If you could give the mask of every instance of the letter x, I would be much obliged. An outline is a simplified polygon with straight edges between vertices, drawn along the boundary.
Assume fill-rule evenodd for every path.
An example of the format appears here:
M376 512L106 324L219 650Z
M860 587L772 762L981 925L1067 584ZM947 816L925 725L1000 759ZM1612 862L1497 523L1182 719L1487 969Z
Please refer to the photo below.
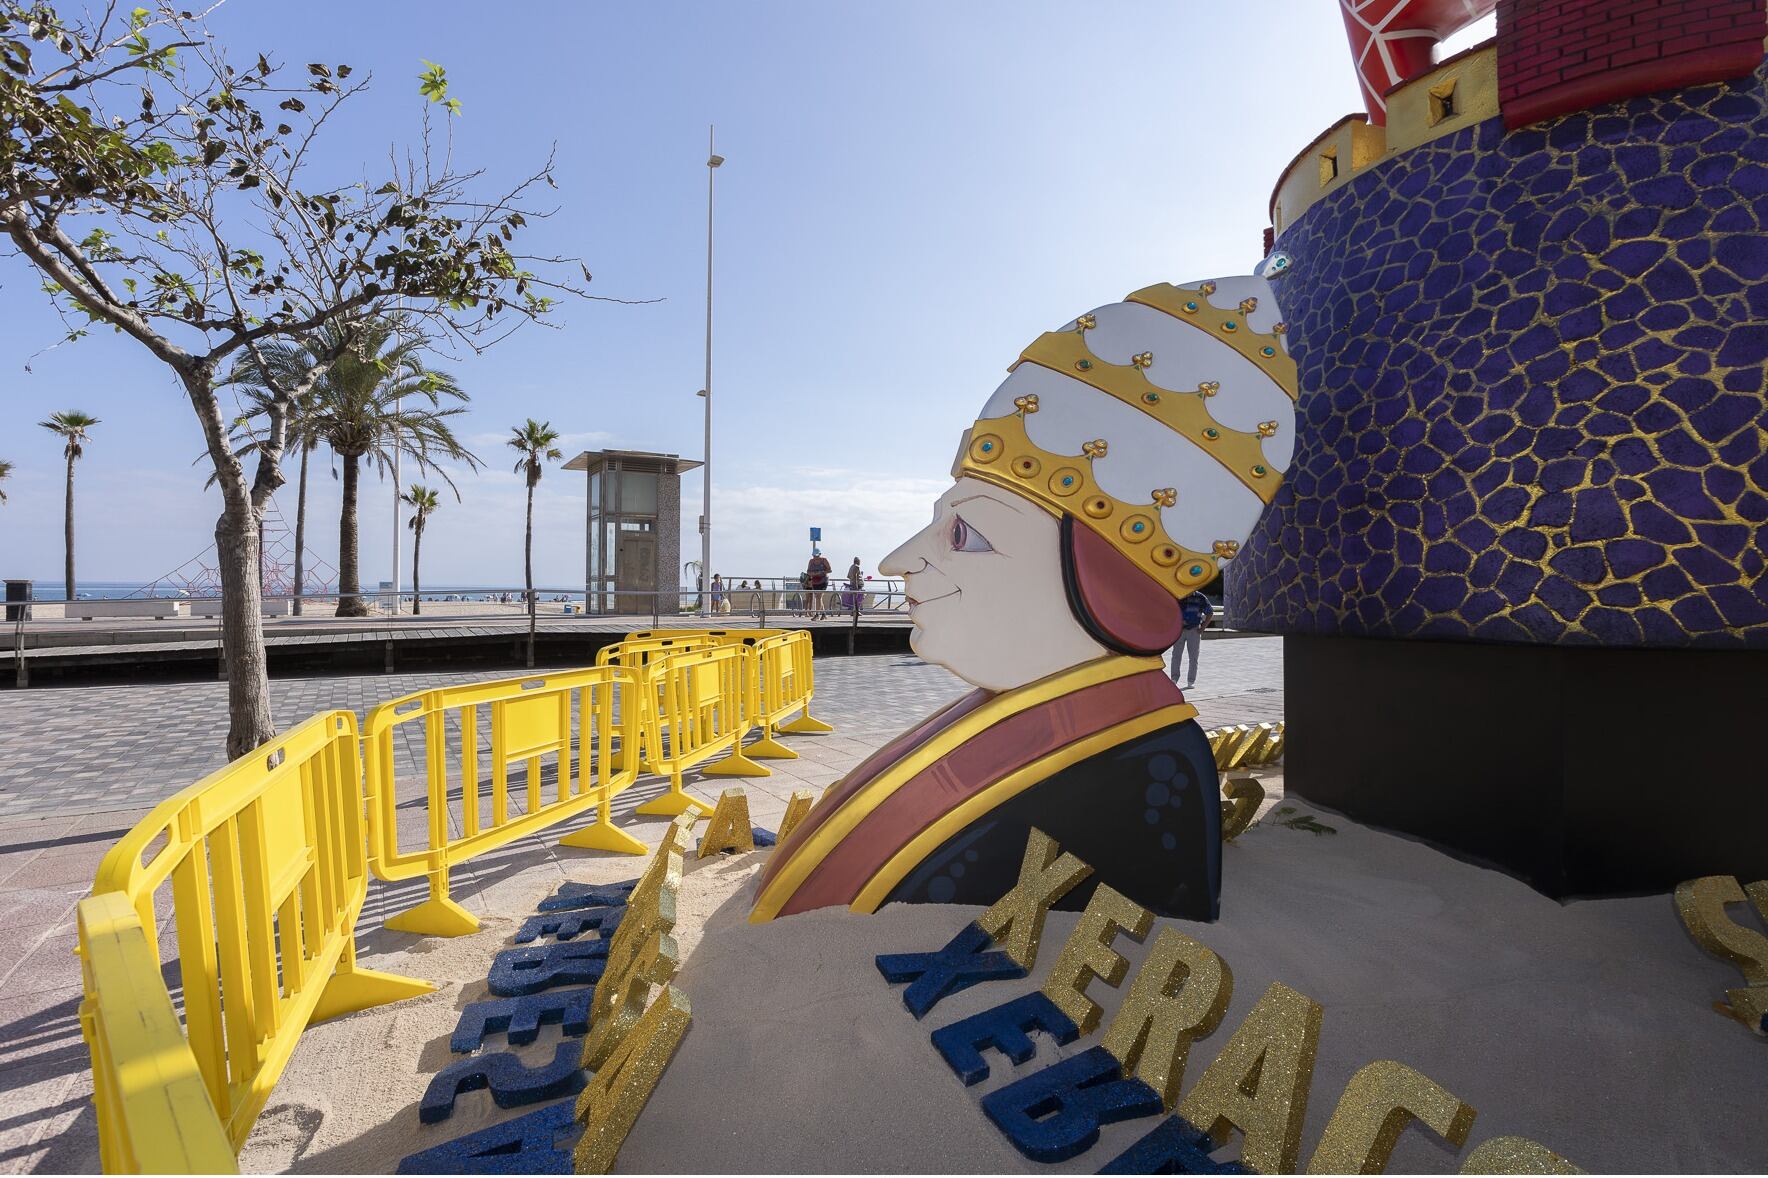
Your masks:
M991 942L991 937L974 923L970 923L940 951L930 953L878 955L875 963L888 983L910 982L903 994L904 1004L918 1020L944 998L984 981L1025 977L1027 972L1002 951L982 952Z

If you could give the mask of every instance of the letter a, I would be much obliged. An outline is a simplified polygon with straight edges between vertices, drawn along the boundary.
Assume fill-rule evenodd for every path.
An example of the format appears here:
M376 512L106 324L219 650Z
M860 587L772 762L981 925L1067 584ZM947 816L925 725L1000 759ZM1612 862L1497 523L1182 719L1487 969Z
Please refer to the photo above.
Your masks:
M1179 1115L1207 1135L1217 1149L1227 1143L1229 1130L1238 1129L1244 1136L1241 1154L1242 1163L1263 1174L1294 1173L1323 1014L1321 1005L1283 984L1274 982L1179 1105Z

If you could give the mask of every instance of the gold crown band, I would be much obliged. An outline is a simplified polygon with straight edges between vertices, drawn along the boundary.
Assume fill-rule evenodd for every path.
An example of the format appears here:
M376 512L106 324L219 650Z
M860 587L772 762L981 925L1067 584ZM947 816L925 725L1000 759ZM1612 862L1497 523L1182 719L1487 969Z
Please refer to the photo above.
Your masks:
M1097 359L1088 349L1081 331L1045 333L1023 351L1020 358L1075 378L1150 416L1201 448L1266 504L1273 498L1282 478L1267 465L1260 443L1278 429L1278 422L1264 423L1258 433L1244 433L1219 424L1209 413L1206 401L1216 394L1217 382L1208 382L1192 392L1177 392L1152 385L1146 377L1143 364L1116 365Z
M1164 283L1147 287L1128 295L1125 300L1150 306L1199 329L1239 352L1272 378L1292 402L1297 401L1298 375L1296 363L1279 344L1278 337L1286 333L1286 325L1279 323L1272 334L1255 333L1245 319L1256 306L1256 299L1243 302L1240 309L1221 310L1211 305L1206 297L1215 290L1213 283L1206 283L1201 290L1186 290Z
M1175 500L1171 487L1151 489L1149 503L1129 504L1102 491L1092 476L1090 456L1060 456L1038 448L1024 431L1024 409L1000 418L979 420L967 435L952 472L955 477L971 475L1033 500L1058 515L1067 513L1088 526L1175 596L1182 596L1210 582L1218 571L1218 557L1229 558L1238 552L1238 541L1217 541L1214 555L1192 551L1173 541L1164 529L1159 508ZM1088 442L1089 454L1105 455L1107 442Z

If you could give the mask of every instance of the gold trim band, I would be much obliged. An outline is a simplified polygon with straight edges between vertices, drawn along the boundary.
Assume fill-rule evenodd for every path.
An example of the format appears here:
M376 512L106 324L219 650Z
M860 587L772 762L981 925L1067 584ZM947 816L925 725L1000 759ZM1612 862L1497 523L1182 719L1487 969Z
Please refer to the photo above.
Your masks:
M1083 334L1076 332L1047 332L1022 352L1021 359L1077 379L1144 413L1198 447L1267 504L1274 496L1282 476L1268 467L1262 449L1263 439L1281 428L1279 421L1264 423L1268 429L1247 433L1220 424L1209 412L1208 401L1217 394L1218 382L1207 382L1194 391L1172 391L1151 384L1140 364L1116 365L1095 358L1086 346Z
M984 730L1027 709L1089 687L1164 667L1162 659L1113 655L1073 667L1023 687L996 695L886 768L825 820L782 866L781 872L760 892L749 917L751 923L772 920L824 858L887 797L926 768Z
M1207 284L1203 290L1186 290L1163 282L1131 293L1124 300L1150 306L1194 327L1239 352L1272 378L1293 403L1298 397L1298 370L1294 359L1280 346L1278 336L1285 334L1285 325L1279 323L1274 334L1255 333L1246 322L1246 311L1238 309L1221 310L1207 300L1214 286Z
M1066 513L1088 526L1175 596L1182 596L1208 583L1217 573L1220 558L1232 557L1239 550L1237 541L1219 541L1211 554L1197 552L1175 542L1165 530L1160 510L1172 488L1150 488L1150 502L1131 505L1102 491L1093 478L1090 456L1059 456L1038 448L1025 433L1022 413L976 422L954 467L954 476L970 475L1029 498L1059 515Z

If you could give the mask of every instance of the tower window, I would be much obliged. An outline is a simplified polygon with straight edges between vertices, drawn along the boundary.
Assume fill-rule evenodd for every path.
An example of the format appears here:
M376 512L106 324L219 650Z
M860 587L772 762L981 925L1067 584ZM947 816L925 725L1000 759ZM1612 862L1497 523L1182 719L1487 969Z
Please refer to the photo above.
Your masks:
M1428 125L1433 127L1456 115L1455 100L1456 78L1451 78L1428 90Z

